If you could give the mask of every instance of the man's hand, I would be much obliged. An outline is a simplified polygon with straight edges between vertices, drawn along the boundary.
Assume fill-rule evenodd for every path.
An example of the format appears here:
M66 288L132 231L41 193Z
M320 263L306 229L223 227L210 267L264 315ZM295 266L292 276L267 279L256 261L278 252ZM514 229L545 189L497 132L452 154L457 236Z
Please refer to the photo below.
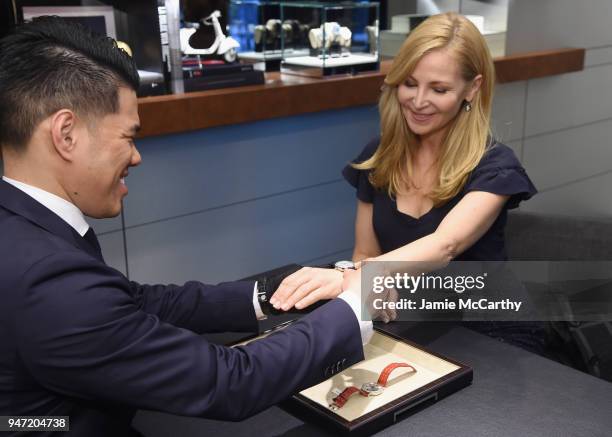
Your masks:
M320 300L333 299L343 292L354 294L358 302L364 302L372 320L380 320L386 323L397 318L396 310L388 309L376 310L373 305L374 299L380 299L385 302L398 300L398 292L394 289L387 289L380 293L373 293L371 289L364 291L369 294L362 301L361 269L353 270L347 270L343 273L334 269L304 267L283 280L269 302L277 309L287 311L293 307L300 309L307 307Z
M331 269L304 267L283 280L278 288L271 298L270 303L277 309L288 310L295 306L298 309L302 309L320 300L325 300L337 297L342 291L343 274L335 269Z

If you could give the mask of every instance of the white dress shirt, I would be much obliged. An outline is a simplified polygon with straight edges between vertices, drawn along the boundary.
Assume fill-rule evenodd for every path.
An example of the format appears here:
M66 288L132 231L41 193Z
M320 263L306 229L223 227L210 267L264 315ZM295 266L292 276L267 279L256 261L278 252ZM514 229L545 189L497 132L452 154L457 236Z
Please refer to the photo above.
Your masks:
M41 189L7 177L3 175L2 179L6 182L14 186L37 201L60 217L74 229L79 235L84 236L90 226L86 221L82 212L72 203L56 195Z
M371 339L373 335L373 322L370 320L366 321L362 321L361 318L362 311L361 310L361 300L359 296L349 290L348 290L341 293L338 298L345 300L349 304L355 315L359 324L360 329L360 333L363 345L367 344Z
M37 201L57 215L72 227L80 236L84 236L90 227L83 214L77 206L70 202L56 195L41 189L19 181L3 176L2 179L6 182L12 185ZM346 301L354 312L360 324L361 335L363 344L367 343L371 337L372 333L372 322L360 322L360 303L358 297L348 292L344 292L337 297ZM255 283L253 294L253 305L257 319L261 320L266 318L257 299L257 283Z

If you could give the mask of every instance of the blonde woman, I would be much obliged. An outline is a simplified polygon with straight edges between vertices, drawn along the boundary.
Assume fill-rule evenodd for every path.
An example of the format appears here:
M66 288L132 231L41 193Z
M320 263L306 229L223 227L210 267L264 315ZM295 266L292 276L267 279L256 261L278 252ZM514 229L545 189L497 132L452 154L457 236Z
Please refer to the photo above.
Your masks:
M485 41L475 26L463 16L452 12L431 17L413 31L400 49L386 78L379 104L382 136L368 144L356 160L342 171L345 179L356 188L358 200L353 261L372 259L380 261L425 261L442 266L453 260L475 260L490 261L505 260L504 228L508 210L535 194L536 190L510 148L493 140L490 131L490 115L495 76L493 62ZM286 278L270 301L277 309L303 308L318 300L332 298L341 292L343 276L338 270L305 268Z

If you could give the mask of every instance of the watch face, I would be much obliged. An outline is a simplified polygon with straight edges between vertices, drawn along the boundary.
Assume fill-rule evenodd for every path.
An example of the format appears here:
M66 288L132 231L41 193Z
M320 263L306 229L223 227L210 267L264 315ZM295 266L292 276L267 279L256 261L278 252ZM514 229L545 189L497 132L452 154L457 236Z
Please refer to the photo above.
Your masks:
M343 270L350 269L354 269L355 267L354 263L352 261L342 260L344 261L339 261L334 264L335 268L338 269Z
M380 394L384 391L384 387L380 385L377 383L364 383L361 388L361 392L367 395L368 396L376 396Z

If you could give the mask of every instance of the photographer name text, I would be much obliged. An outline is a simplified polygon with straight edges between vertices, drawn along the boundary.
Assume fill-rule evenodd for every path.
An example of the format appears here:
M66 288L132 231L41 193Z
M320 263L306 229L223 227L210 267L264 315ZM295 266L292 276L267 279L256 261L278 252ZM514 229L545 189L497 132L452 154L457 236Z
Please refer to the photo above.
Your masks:
M383 299L373 299L373 306L375 310L385 310L389 309L396 310L431 310L435 311L442 310L472 310L477 311L500 310L510 310L518 312L522 306L522 302L514 301L510 299L496 300L491 300L484 298L477 299L465 298L460 298L456 301L445 299L442 301L432 301L424 299L419 300L403 298L396 301L386 301Z

